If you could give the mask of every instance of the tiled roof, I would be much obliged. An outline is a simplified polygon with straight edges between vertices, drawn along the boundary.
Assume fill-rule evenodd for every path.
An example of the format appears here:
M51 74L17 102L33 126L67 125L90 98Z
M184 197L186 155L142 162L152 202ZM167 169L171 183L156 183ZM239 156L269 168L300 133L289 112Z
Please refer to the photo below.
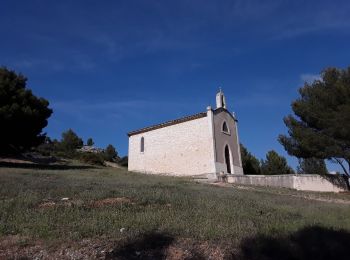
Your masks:
M161 128L177 124L192 120L202 118L207 116L207 114L206 112L203 112L188 116L173 120L169 121L159 124L143 128L133 131L129 132L128 135L129 136L146 132Z

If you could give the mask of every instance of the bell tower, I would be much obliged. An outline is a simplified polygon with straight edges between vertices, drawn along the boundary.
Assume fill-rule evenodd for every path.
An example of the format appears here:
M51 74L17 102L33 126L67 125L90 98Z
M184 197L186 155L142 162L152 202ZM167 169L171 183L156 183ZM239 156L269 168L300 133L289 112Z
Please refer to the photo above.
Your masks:
M221 89L221 86L219 90L219 91L216 95L216 108L223 108L227 109L226 104L226 102L224 94Z

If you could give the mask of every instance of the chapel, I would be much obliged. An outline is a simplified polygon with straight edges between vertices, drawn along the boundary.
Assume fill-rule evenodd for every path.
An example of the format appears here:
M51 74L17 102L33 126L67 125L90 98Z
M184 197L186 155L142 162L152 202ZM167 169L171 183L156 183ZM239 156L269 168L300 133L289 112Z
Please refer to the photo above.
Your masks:
M152 174L160 174L180 176L205 176L210 179L214 179L221 174L227 174L242 175L243 173L239 141L237 119L235 115L228 110L224 93L220 90L216 95L216 109L208 106L206 111L129 132L128 170Z

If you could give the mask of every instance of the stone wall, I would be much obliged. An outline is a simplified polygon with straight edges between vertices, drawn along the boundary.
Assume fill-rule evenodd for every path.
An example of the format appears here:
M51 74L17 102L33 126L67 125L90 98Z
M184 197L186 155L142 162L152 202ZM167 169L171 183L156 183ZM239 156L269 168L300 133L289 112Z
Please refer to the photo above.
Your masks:
M311 191L328 192L338 192L346 190L346 185L337 179L336 181L336 176L330 176L324 177L317 175L244 175L238 176L232 175L228 175L227 180L230 183L242 184L262 186L281 187L289 188L299 190Z
M175 175L182 176L202 175L215 172L214 148L213 146L211 117L207 116L202 118L192 120L146 132L130 136L129 139L129 158L128 167L130 171L135 171L147 173ZM144 152L140 152L140 143L141 137L144 137Z

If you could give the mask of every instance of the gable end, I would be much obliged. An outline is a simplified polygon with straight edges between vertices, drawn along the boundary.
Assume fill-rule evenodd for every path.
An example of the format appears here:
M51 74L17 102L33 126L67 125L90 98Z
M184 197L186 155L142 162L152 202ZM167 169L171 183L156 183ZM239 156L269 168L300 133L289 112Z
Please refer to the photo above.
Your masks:
M238 122L238 120L226 109L222 107L220 108L218 108L213 111L214 115L216 115L222 112L225 112L229 114L232 119L236 122Z

